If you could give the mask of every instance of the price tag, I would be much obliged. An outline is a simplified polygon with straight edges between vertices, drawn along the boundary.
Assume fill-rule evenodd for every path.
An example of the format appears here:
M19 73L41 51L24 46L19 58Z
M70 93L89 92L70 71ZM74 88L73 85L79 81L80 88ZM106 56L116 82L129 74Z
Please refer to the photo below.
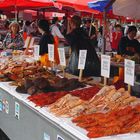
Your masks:
M3 109L3 104L1 98L0 100L0 111L4 110Z
M54 61L54 45L52 44L48 44L48 56L50 61Z
M65 140L59 135L57 135L57 140Z
M44 140L50 140L50 136L46 133L44 133Z
M39 60L40 55L39 57L40 46L38 45L34 45L33 49L34 47L34 56L35 60Z
M30 37L28 36L25 41L25 44L23 48L28 48L30 40Z
M107 55L101 55L101 76L108 78L109 78L110 74L110 59L111 57Z
M5 111L8 115L9 113L9 104L7 100L5 102Z
M87 54L87 50L80 50L79 55L78 69L82 69L82 71L85 67L86 58Z
M19 103L15 102L15 116L19 121L20 115L20 107Z
M134 86L134 82L135 70L135 62L131 60L125 59L125 83L130 85L133 86Z
M58 48L59 57L60 61L60 65L62 66L66 66L66 62L65 53L65 49L63 48Z
M33 38L32 37L29 45L29 48L32 48L34 44L34 40L36 39Z

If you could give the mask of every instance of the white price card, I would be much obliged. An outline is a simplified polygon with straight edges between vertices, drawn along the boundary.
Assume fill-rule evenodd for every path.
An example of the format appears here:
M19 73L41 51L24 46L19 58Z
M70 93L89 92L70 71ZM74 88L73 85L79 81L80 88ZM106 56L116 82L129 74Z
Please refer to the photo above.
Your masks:
M32 37L29 45L29 48L32 48L34 44L34 40L36 39L33 38Z
M52 44L48 44L48 53L49 61L54 61L54 45Z
M19 121L20 115L20 107L19 103L15 102L15 116Z
M80 50L79 55L78 69L84 69L85 68L86 58L87 54L87 50Z
M2 111L3 110L3 106L2 99L0 99L0 111Z
M58 48L59 57L60 61L60 65L62 66L66 66L66 62L65 53L65 49L63 48Z
M110 61L111 57L107 55L101 55L101 76L108 78L109 78L110 74Z
M50 140L50 136L46 133L44 133L44 139L42 140Z
M39 57L40 46L38 45L34 45L33 49L34 47L34 56L35 60L39 60L40 56Z
M57 135L57 140L64 140L64 138L63 138L59 135Z
M23 48L27 48L29 46L30 40L30 36L28 36L25 41L25 44Z
M125 77L124 75L125 79L125 83L130 85L133 86L134 86L134 82L135 72L135 62L131 60L125 59Z

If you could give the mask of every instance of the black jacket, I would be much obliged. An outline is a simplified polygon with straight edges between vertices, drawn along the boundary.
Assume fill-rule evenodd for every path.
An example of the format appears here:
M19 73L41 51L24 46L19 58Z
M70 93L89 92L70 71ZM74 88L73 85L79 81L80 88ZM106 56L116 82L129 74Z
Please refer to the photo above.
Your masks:
M42 55L46 53L48 53L48 44L53 44L54 42L53 36L50 34L48 34L44 33L41 38L39 42L40 48L40 53L38 54Z

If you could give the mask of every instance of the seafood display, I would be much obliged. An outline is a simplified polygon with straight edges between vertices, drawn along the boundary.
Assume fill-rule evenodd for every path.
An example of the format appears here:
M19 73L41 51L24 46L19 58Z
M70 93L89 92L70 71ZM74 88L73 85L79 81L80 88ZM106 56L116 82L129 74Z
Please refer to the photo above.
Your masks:
M127 133L132 132L136 132L140 131L140 105L137 105L133 107L128 106L122 109L116 109L110 112L106 113L98 113L87 115L82 115L75 118L72 121L78 125L76 126L79 126L87 130L88 132L87 136L90 138L94 138L98 137L114 135L119 134Z

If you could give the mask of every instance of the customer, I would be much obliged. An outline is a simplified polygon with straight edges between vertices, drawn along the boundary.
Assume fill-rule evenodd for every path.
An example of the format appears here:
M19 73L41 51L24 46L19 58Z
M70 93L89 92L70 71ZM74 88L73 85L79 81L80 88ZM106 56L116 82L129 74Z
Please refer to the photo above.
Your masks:
M75 75L79 75L78 65L79 53L80 50L87 50L87 56L85 68L84 73L83 71L84 76L91 76L89 75L99 76L100 74L100 63L94 47L91 43L90 40L89 36L87 34L83 29L84 28L80 28L81 22L81 18L78 16L74 16L70 19L72 20L68 22L68 35L67 33L66 38L71 47L71 54L69 64L67 70L69 72Z
M9 26L10 32L8 33L7 34L3 42L3 48L6 49L19 50L23 49L24 43L23 39L20 33L19 34L20 27L18 23L16 22L12 22Z
M116 26L115 24L115 30L112 35L112 50L114 51L118 51L118 46L120 41L122 37L122 29L121 25L117 24Z
M121 38L119 45L119 49L118 53L122 55L128 55L132 56L136 54L136 53L139 54L140 54L140 43L135 39L134 39L136 35L137 31L137 28L134 26L130 26L128 29L128 31L127 36Z

